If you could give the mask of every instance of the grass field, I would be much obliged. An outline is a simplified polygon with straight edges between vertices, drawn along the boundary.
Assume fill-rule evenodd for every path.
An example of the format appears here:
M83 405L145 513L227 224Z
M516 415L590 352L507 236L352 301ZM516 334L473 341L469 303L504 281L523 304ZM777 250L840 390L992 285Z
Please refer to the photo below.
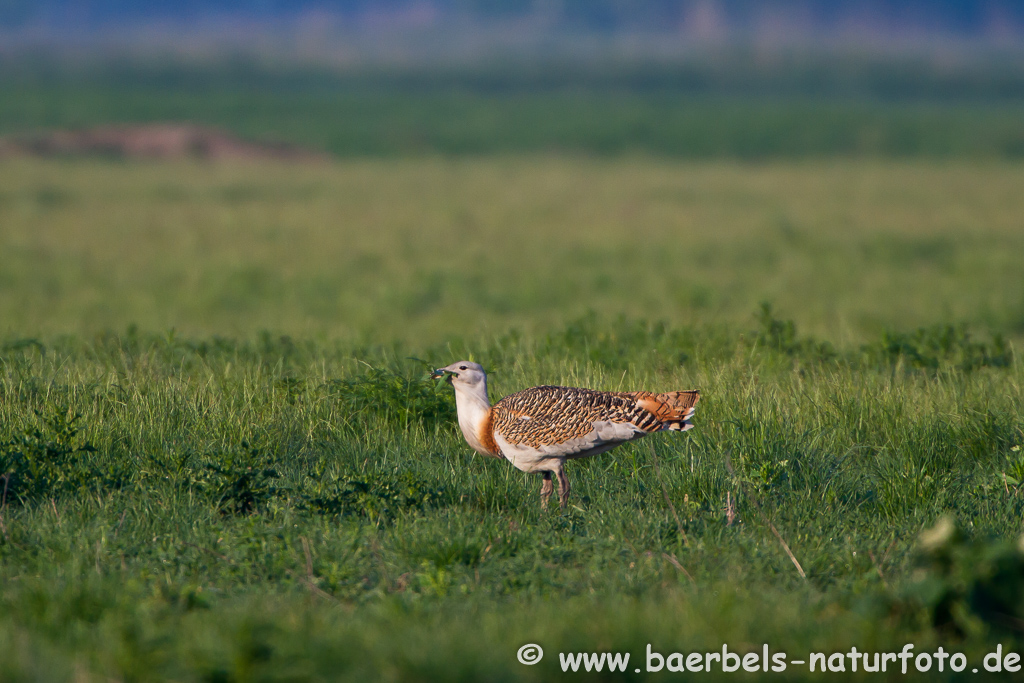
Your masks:
M0 680L547 680L561 677L558 652L631 652L629 672L590 676L634 678L649 645L663 653L714 650L787 652L791 661L818 651L961 650L975 668L995 645L1023 650L1024 560L1016 546L1024 505L1023 369L1015 354L1024 336L1022 167L996 161L814 161L755 163L502 156L475 159L353 160L315 167L5 161L0 168L0 467L5 474L0 523ZM537 478L471 454L457 430L450 388L426 381L426 368L470 356L492 371L491 399L539 383L659 390L700 388L703 395L691 433L658 435L569 467L574 489L569 509L540 511ZM541 643L547 655L536 667L518 664L515 652L525 643ZM948 515L957 530L919 537Z
M374 344L416 341L433 343L505 333L511 326L538 333L588 314L689 324L746 324L765 300L803 331L843 345L875 339L884 329L908 330L938 323L963 323L1016 336L1024 334L1024 275L1018 259L1024 251L1024 168L1013 163L832 161L759 164L670 162L636 158L613 161L530 156L475 160L350 161L320 166L188 166L12 161L0 166L0 250L0 334L19 337L125 331L132 323L147 331L251 337L259 332L352 339Z

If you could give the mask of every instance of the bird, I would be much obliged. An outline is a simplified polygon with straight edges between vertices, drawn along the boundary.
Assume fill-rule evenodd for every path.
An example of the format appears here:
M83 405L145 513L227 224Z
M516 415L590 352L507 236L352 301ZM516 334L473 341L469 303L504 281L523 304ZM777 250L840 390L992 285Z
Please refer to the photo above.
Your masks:
M459 426L468 445L479 454L508 460L515 467L527 473L540 472L543 478L540 494L542 508L546 508L553 490L552 475L557 479L560 507L566 508L571 487L564 469L566 460L588 457L605 452L629 441L663 430L686 431L694 426L691 420L701 393L696 390L655 393L643 391L625 392L610 392L562 386L537 386L508 395L492 406L488 399L487 376L481 364L469 361L459 361L446 367L433 370L429 375L433 379L445 378L454 387Z

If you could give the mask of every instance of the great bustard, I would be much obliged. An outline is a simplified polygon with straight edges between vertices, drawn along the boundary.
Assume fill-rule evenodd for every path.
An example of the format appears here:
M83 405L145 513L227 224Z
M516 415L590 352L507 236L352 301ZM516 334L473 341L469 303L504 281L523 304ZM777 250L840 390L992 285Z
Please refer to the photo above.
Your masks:
M560 505L565 507L571 487L563 468L566 460L591 456L607 451L625 442L662 430L686 431L694 426L690 421L700 396L697 390L662 393L638 392L606 392L587 389L556 386L538 386L509 395L491 407L488 399L486 374L479 363L460 361L433 371L431 378L447 377L455 390L459 425L468 444L480 454L506 459L523 472L542 472L541 503L545 507L553 490L552 473L558 479Z

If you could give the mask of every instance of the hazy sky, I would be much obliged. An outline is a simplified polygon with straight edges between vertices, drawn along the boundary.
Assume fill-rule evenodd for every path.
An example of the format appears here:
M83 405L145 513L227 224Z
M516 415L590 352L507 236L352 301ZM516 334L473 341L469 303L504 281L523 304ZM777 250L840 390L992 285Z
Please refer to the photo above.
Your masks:
M212 20L233 20L257 24L298 22L313 31L318 21L333 28L379 29L386 28L422 29L466 22L587 32L613 32L623 31L705 33L765 32L798 33L804 32L937 34L998 37L1021 33L1024 28L1024 3L1016 0L634 0L433 0L181 0L0 0L0 25L8 31L46 26L89 30L112 25L192 24Z

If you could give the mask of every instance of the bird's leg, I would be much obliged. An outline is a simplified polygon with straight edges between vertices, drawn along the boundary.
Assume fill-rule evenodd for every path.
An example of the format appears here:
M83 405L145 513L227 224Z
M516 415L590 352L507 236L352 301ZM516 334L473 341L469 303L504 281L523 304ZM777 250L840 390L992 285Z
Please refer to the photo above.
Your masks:
M555 472L559 485L559 496L561 509L566 507L569 495L571 489L568 477L565 473L563 467L559 466Z
M542 473L543 475L543 481L540 493L542 509L547 509L548 501L553 491L553 485L550 471L546 471Z

